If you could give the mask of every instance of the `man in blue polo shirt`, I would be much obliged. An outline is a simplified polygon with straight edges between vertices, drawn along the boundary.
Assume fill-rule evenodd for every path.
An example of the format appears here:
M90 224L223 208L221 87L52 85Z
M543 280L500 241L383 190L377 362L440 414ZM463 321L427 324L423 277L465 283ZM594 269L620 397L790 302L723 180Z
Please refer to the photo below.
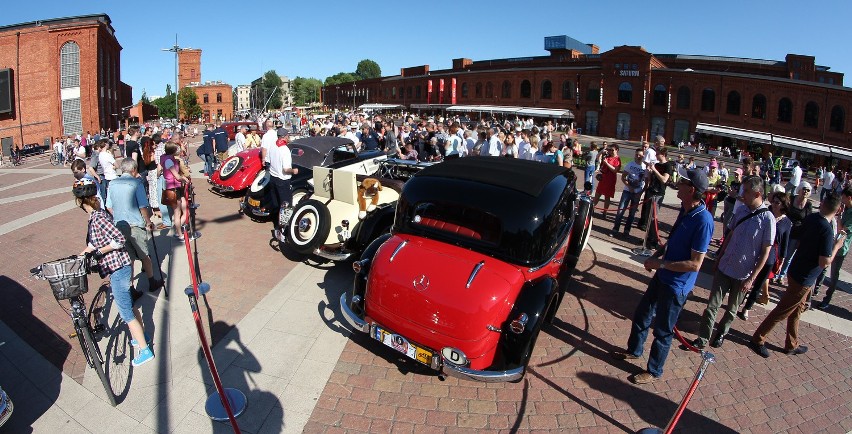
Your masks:
M647 371L635 375L630 380L637 384L651 383L661 377L674 334L673 329L694 285L714 230L714 222L701 199L709 184L706 174L701 169L692 169L680 174L677 197L681 200L681 210L670 234L668 242L664 248L645 261L644 265L647 271L657 270L652 279L635 312L626 351L612 352L615 359L630 360L641 358L650 326L654 323L654 337L647 365Z

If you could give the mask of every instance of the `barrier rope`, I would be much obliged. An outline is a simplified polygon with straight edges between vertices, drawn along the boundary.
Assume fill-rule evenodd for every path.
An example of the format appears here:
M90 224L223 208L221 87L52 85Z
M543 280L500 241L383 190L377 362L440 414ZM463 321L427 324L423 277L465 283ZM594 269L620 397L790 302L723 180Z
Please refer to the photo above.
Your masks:
M183 240L186 250L193 291L193 295L189 297L194 320L203 352L215 386L232 427L235 434L240 434L240 430L237 423L230 404L229 400L221 383L220 377L211 353L203 326L201 316L197 304L197 300L199 296L199 284L196 271L196 266L193 257L190 241L190 235L189 230L190 226L188 209L184 218L184 222L181 227L183 234ZM191 181L184 187L184 198L187 202L187 209L190 203L189 192L192 187ZM177 206L181 206L179 202Z

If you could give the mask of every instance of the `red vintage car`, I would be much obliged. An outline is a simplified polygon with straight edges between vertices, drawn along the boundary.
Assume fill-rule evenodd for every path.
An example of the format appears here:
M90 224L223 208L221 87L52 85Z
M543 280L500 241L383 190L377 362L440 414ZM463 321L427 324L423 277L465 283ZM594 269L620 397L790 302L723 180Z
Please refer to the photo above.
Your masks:
M354 330L366 333L372 338L445 375L480 381L517 381L522 378L542 326L554 317L591 227L591 200L576 189L574 172L558 166L522 160L485 157L465 157L425 168L405 184L398 203L392 232L375 240L353 265L356 275L352 292L341 295L342 314Z
M254 148L240 152L224 161L208 180L213 190L220 193L235 193L243 191L250 187L258 174L263 168L263 163L260 156L260 148Z

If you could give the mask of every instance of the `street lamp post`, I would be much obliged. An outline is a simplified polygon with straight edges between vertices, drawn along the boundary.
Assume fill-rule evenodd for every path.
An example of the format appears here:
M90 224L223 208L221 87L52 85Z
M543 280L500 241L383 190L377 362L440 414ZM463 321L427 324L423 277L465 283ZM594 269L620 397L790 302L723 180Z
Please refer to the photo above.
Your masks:
M175 107L176 111L175 114L176 121L179 120L178 95L179 91L178 86L178 53L186 48L180 47L177 42L177 33L175 39L175 44L173 47L166 49L160 49L164 51L174 52L175 58L174 64L175 66Z

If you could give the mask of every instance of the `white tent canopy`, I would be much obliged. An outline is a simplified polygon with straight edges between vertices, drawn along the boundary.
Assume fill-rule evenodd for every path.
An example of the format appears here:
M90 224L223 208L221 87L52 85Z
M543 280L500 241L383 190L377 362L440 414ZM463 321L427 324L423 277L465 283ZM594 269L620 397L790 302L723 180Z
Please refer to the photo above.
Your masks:
M827 156L838 157L848 159L852 159L852 150L844 147L834 146L829 144L810 141L777 135L770 133L712 124L698 123L696 127L696 132L712 135L716 135L744 140L749 140L760 143L770 144L795 150Z
M380 110L386 110L401 109L405 107L397 104L388 104L370 103L368 104L364 104L358 107L361 110L373 110L371 111Z
M564 109L535 108L510 106L474 105L454 105L446 108L447 111L466 112L501 113L502 114L515 114L521 116L539 117L560 118L573 119L574 115L570 110Z

